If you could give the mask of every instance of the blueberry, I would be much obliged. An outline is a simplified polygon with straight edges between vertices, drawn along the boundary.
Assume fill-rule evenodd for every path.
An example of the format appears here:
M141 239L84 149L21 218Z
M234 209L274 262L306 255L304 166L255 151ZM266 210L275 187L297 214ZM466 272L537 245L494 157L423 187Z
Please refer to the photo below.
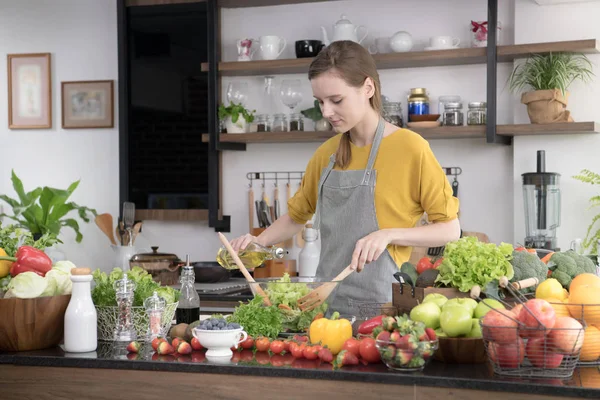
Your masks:
M221 327L220 330L227 330L229 329L225 326L223 327Z
M241 326L237 323L232 323L231 326L232 328L230 329L239 329Z
M222 328L226 326L225 322L219 322L218 325L219 328Z

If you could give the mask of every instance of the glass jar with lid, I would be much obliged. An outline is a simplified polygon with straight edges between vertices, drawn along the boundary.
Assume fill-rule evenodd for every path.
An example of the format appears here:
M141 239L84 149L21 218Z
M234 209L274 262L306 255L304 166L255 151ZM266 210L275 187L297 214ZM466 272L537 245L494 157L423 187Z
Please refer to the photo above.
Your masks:
M403 127L403 122L401 102L383 102L383 111L382 116L386 121L399 127Z
M424 115L429 114L429 98L427 92L425 88L412 88L410 95L408 98L408 118L411 122L411 115Z
M271 129L272 132L283 132L288 131L288 124L287 120L286 115L282 113L279 113L274 115L272 124Z
M486 102L471 102L468 104L467 121L467 125L486 125L487 119L487 106Z
M256 128L254 131L257 132L270 132L271 130L271 125L270 116L266 114L258 114L255 118L253 124Z
M450 102L445 104L445 107L443 119L443 124L447 126L462 126L464 123L464 115L462 110L463 106L461 102Z
M295 113L290 115L290 119L289 128L290 131L304 131L304 122L302 114L298 113Z

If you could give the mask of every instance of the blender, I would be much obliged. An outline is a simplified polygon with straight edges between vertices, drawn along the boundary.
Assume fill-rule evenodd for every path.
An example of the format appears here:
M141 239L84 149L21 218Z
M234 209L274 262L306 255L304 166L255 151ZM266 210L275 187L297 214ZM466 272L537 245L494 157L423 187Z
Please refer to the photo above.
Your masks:
M545 171L545 150L537 150L537 172L526 173L522 174L525 218L526 230L525 247L539 249L545 249L558 252L556 230L560 225L560 190L559 186L560 174Z

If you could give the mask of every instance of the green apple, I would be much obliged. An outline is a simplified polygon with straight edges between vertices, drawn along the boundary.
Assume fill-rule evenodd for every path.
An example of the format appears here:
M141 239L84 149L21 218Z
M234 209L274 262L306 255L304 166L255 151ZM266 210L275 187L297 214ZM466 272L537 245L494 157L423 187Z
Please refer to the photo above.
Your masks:
M474 318L481 318L485 316L486 313L492 309L505 309L505 306L499 301L491 298L487 298L478 303L474 311Z
M473 338L481 338L482 336L482 332L480 323L480 319L476 318L472 318L472 325L471 332L467 333L466 337Z
M432 302L423 303L414 307L410 313L410 319L414 321L418 321L423 322L428 328L437 329L440 325L440 321L441 309L436 303Z
M472 329L472 312L466 307L453 305L455 306L444 307L440 316L440 325L443 331L450 337L456 337L468 334Z
M440 308L440 310L447 301L449 301L447 297L439 293L431 293L427 295L423 299L422 303L433 302L437 304Z
M472 318L473 316L474 311L478 304L476 303L478 302L473 299L469 298L452 298L446 302L442 308L442 312L446 307L450 307L455 305L459 305L469 310Z
M448 337L446 333L440 328L439 328L435 330L436 335L438 338L441 337Z

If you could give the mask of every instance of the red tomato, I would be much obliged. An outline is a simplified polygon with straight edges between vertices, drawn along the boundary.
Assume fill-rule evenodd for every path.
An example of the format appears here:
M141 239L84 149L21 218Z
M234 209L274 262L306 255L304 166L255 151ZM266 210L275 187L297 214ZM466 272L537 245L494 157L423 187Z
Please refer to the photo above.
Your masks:
M270 345L270 341L269 338L263 337L256 339L255 345L258 352L265 352L269 350Z
M308 346L304 347L303 354L304 358L308 360L316 360L318 357L318 353L320 349L320 346L316 345L314 346Z
M252 336L248 336L246 340L241 343L240 344L239 346L243 349L252 349L254 345L254 339Z
M283 342L279 340L274 340L270 345L270 351L274 354L280 354L284 351L284 347L285 347Z
M284 346L284 350L285 352L289 352L290 351L289 347L290 347L291 342L290 340L286 340L284 341L283 342Z
M191 345L192 349L196 351L199 350L203 349L203 347L200 343L198 339L194 337L191 341Z
M290 343L290 351L293 357L296 358L304 358L303 353L305 346L306 348L305 344L292 343L291 345Z
M425 256L420 259L416 265L417 273L420 274L424 271L433 268L433 264L429 258Z
M377 349L375 340L372 338L365 338L360 341L359 353L360 351L360 357L364 360L370 363L376 363L381 361L379 350Z
M152 347L156 352L158 348L158 347L161 342L166 342L166 339L165 339L161 337L158 337L152 340Z
M443 261L443 257L442 257L438 259L437 259L433 265L433 269L434 267L436 270Z
M346 340L342 348L342 350L347 350L352 353L357 357L361 356L360 355L359 349L360 345L360 341L354 338L349 338L351 339Z

